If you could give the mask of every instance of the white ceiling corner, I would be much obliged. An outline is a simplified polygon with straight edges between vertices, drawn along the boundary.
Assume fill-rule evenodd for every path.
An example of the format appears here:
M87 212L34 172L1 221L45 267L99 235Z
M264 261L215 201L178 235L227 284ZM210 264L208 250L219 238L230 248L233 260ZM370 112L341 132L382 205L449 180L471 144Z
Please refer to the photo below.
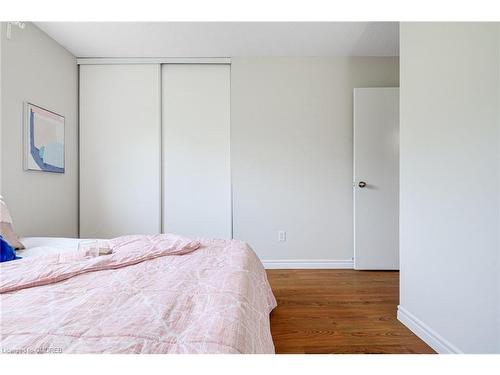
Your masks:
M38 27L77 57L227 57L250 56L399 56L399 24L395 22L35 22Z

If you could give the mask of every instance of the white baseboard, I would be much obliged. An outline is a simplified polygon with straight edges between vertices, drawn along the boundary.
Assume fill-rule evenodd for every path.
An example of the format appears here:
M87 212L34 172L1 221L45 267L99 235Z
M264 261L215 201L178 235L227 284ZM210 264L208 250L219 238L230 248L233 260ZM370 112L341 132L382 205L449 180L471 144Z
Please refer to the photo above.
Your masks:
M353 260L307 260L294 259L290 260L263 260L262 263L266 269L353 269L354 265Z
M399 304L397 314L398 320L402 323L439 354L463 354L463 352L461 351L448 341L438 334Z

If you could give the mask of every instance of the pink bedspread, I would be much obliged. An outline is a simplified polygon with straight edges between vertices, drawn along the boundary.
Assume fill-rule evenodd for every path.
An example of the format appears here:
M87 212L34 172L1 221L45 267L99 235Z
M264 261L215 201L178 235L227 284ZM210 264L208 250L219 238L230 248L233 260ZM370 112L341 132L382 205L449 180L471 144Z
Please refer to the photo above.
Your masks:
M193 241L174 235L128 236L112 240L113 255L90 258L76 252L71 254L44 256L18 261L2 263L0 267L0 327L1 331L0 346L3 353L33 353L46 352L79 353L275 353L270 331L269 314L276 304L262 265L252 250L244 243L239 241L207 240Z

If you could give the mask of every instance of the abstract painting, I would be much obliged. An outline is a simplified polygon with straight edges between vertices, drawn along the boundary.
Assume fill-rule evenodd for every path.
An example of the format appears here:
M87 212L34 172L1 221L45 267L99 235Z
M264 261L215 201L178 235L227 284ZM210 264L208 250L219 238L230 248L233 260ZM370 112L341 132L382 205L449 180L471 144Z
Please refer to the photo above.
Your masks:
M26 103L25 116L25 143L26 147L25 154L25 169L57 173L64 173L65 169L64 160L65 152L65 118L57 114L30 103Z

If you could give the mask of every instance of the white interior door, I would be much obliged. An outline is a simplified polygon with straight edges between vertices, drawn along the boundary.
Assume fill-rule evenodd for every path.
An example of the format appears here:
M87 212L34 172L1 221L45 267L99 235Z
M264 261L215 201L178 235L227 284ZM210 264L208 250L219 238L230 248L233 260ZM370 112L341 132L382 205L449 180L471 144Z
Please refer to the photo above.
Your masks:
M84 238L106 238L129 234L152 234L160 232L161 218L160 168L161 150L160 66L152 64L146 65L80 65L80 236Z
M360 88L354 90L354 180L353 184L354 194L354 257L355 269L373 269L390 270L399 269L399 88Z
M197 237L232 238L231 176L230 171L230 66L213 64L167 64L162 66L163 186L163 231Z

